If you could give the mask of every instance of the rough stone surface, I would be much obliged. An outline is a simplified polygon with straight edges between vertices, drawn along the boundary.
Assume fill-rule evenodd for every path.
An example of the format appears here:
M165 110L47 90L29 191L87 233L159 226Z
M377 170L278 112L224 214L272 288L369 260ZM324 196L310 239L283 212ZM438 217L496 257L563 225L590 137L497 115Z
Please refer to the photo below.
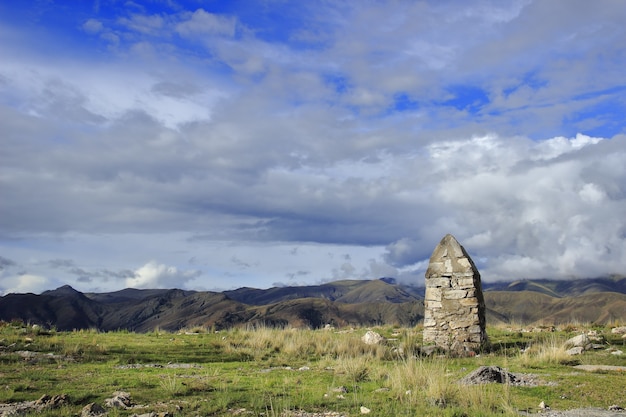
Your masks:
M478 351L489 342L485 329L485 305L482 291L480 274L467 252L452 235L448 234L440 242L432 253L426 275L424 331L424 344L433 344L451 353L461 354Z
M91 403L87 405L81 410L81 417L100 417L108 414L107 413L106 410L101 406L95 403Z
M122 391L118 391L113 393L113 397L105 400L105 407L126 409L132 407L133 404L130 393Z
M581 354L584 352L584 348L581 346L576 346L574 347L569 349L565 351L565 353L572 356Z
M611 333L614 334L626 334L626 326L619 326L621 327L616 327L611 329Z
M516 386L537 386L539 383L534 375L528 374L523 374L511 373L497 366L482 366L469 374L459 381L462 385L478 385L490 383L498 383Z
M17 403L4 404L0 404L0 417L8 416L21 415L41 412L45 410L55 409L60 407L69 403L68 395L62 394L52 396L44 395L35 401L29 401Z
M365 335L361 338L364 343L370 345L376 344L380 344L384 339L381 335L373 331L369 330L370 331L367 331Z
M571 338L564 343L565 348L566 347L581 347L585 350L586 350L591 347L591 342L589 338L586 334L581 334L579 335Z

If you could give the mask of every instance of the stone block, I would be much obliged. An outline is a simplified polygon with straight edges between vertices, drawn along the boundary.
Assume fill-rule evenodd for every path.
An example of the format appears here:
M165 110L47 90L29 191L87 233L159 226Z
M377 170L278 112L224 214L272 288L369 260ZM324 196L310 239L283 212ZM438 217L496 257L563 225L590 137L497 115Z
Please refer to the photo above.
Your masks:
M445 291L443 294L443 298L445 299L452 300L456 300L464 298L467 296L467 290L450 289L450 290Z
M470 297L468 298L464 298L459 300L459 304L463 306L470 306L468 307L478 306L479 303L477 298L475 297Z
M426 280L426 291L430 288L449 288L451 287L451 283L449 278L444 278L440 277L432 278Z
M436 326L437 323L436 320L435 320L431 318L425 318L423 324L424 327L431 327Z
M441 288L429 288L427 292L426 290L425 297L425 301L441 301L443 292Z

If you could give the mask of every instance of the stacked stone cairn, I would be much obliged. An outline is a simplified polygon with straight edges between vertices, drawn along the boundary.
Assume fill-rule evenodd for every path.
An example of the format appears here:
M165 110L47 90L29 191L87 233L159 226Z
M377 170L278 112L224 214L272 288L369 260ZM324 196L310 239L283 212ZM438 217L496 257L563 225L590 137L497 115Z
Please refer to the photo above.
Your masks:
M482 292L480 275L474 263L465 250L453 236L448 234L440 242L433 251L425 277L425 312L423 338L425 345L434 345L450 354L463 356L476 354L488 344L488 340L485 328L485 305Z

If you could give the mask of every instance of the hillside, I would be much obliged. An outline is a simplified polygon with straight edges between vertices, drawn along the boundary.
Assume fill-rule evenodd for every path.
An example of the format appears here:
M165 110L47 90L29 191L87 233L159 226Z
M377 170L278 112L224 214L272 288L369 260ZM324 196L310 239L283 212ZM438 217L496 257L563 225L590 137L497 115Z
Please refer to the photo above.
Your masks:
M536 279L530 280L519 280L511 282L501 282L486 284L483 285L485 291L529 291L538 292L555 297L569 297L601 292L614 292L626 294L626 276L620 275L612 275L604 277L564 280Z
M105 331L123 329L139 332L151 331L155 329L174 330L199 326L219 329L245 325L285 326L318 328L328 324L336 326L366 326L386 324L412 326L422 321L424 312L423 289L398 284L391 278L375 280L344 280L317 285L296 287L278 287L267 289L242 288L232 291L216 292L185 291L176 289L156 289L148 290L128 289L107 293L82 293L68 286L40 294L10 294L0 298L0 320L9 321L16 319L64 330L93 328ZM488 323L555 324L574 321L603 323L626 320L626 277L616 276L574 281L529 280L485 285L485 298Z

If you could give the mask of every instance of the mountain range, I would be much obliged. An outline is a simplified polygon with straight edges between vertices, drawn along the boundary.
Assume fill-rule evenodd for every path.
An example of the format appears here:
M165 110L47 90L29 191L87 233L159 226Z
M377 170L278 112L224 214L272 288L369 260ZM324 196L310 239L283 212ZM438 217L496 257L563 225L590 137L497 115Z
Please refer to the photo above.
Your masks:
M336 327L386 325L414 326L422 320L424 315L423 288L398 283L392 277L374 280L343 280L316 285L275 287L267 289L243 288L224 292L190 291L175 289L128 289L105 293L82 293L67 285L41 294L10 294L0 297L0 320L8 321L17 320L63 330L95 328L102 331L119 330L145 332L161 329L171 331L201 327L219 329L245 325L319 328L329 324ZM595 323L626 322L626 276L614 275L604 277L564 281L545 279L492 283L482 283L487 311L487 323L541 324L546 325L576 322Z

